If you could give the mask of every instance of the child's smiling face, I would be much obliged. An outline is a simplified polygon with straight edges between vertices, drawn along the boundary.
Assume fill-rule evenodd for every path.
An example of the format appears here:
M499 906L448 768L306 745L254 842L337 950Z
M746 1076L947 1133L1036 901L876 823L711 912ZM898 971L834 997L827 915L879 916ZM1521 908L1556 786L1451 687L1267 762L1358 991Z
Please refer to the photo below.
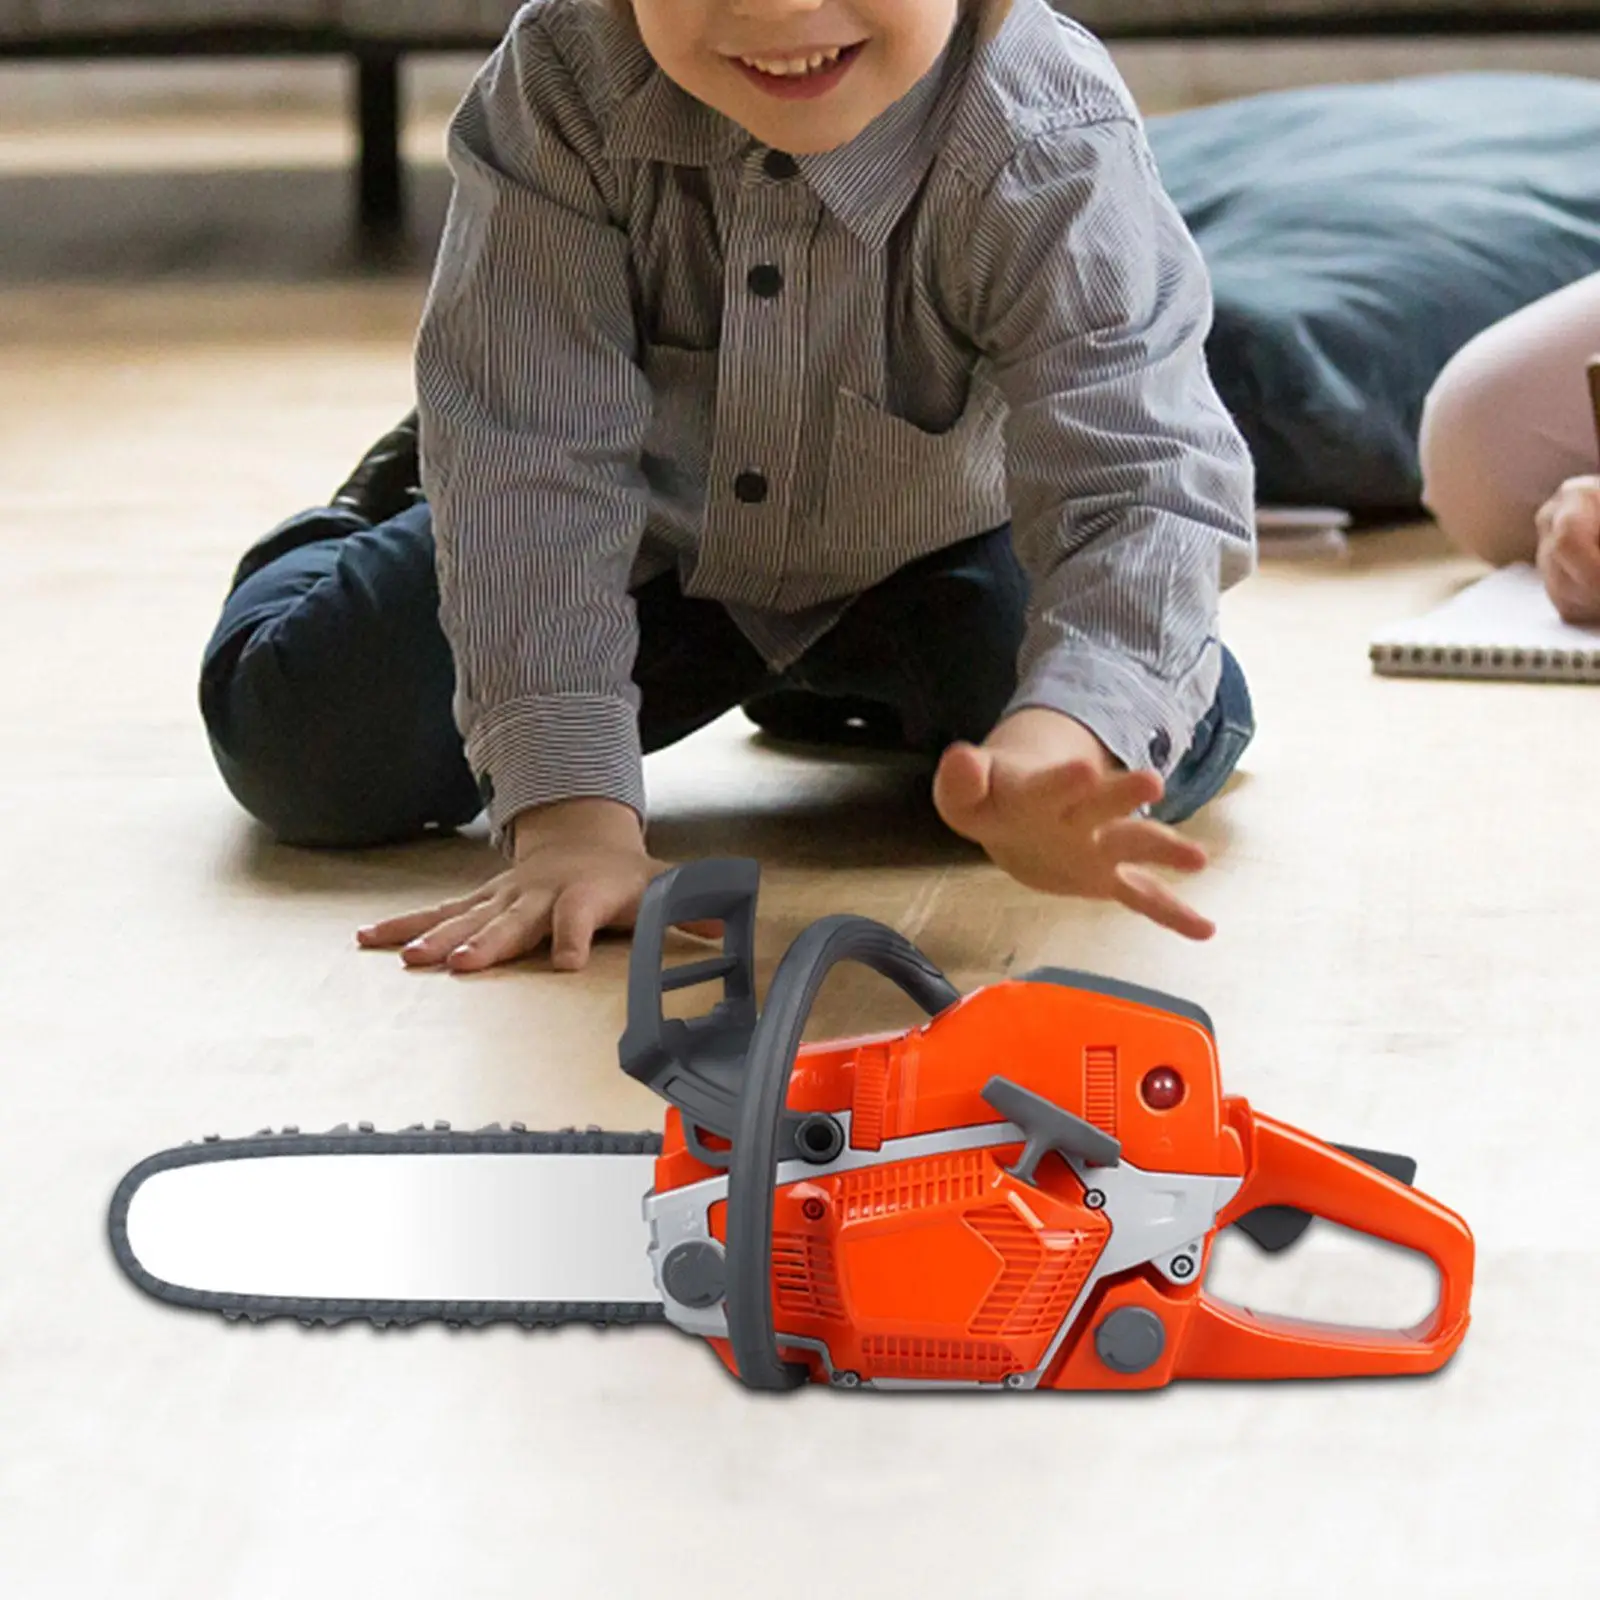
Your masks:
M963 0L631 0L640 35L660 68L684 90L740 125L761 143L795 154L821 153L847 143L914 87L930 70L951 38Z

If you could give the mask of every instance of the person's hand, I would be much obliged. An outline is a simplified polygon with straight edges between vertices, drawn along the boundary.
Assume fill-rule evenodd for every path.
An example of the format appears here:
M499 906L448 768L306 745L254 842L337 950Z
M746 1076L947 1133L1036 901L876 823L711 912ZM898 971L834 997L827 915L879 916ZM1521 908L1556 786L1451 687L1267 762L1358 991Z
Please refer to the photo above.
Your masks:
M1541 508L1536 516L1537 546L1536 564L1552 601L1563 620L1576 626L1600 624L1600 476L1582 476L1569 479Z
M595 935L602 929L632 929L645 888L669 865L648 855L637 816L629 808L601 800L577 800L523 814L515 823L515 863L470 895L363 927L357 941L370 948L400 948L403 961L410 966L443 966L457 973L475 972L534 953L548 940L555 969L575 972L586 966ZM708 936L714 928L701 924L691 930Z
M1132 814L1159 799L1165 788L1158 773L1118 769L1098 741L1052 750L1057 731L1041 723L1045 738L991 739L982 747L960 742L945 751L934 780L934 803L949 828L981 845L992 860L1019 883L1042 892L1114 901L1187 938L1208 939L1216 926L1189 907L1146 867L1157 866L1192 872L1207 865L1206 851L1162 823ZM1024 712L1018 717L1052 717L1055 712Z

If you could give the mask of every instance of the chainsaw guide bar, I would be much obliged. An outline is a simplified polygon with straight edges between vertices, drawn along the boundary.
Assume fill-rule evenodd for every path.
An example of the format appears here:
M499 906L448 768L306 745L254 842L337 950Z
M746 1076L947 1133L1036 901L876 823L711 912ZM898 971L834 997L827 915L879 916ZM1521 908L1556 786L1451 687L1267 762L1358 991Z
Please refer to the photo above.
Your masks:
M129 1242L129 1215L137 1192L155 1175L198 1164L306 1156L324 1157L417 1155L658 1157L663 1143L660 1133L612 1133L596 1127L548 1132L530 1131L521 1123L491 1124L473 1131L456 1131L443 1121L415 1125L398 1132L379 1132L371 1123L343 1124L325 1132L303 1133L296 1126L227 1140L215 1135L154 1155L132 1169L116 1188L107 1223L113 1253L126 1274L152 1297L188 1309L216 1312L229 1322L296 1319L306 1326L335 1326L361 1320L381 1329L439 1322L454 1329L512 1323L531 1329L583 1324L602 1328L664 1322L661 1301L371 1301L220 1293L168 1283L146 1271Z

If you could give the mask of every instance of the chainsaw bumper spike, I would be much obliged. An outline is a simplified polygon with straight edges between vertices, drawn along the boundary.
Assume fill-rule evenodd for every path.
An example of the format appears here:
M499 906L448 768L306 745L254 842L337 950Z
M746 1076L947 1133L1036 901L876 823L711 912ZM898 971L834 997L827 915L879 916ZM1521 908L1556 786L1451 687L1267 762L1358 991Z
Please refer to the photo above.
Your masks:
M1211 1019L1189 1001L1094 974L1046 968L962 994L898 932L864 917L830 916L804 931L784 956L759 1007L755 987L756 863L712 860L667 871L646 892L636 927L620 1066L667 1102L662 1132L531 1131L520 1121L455 1132L444 1120L381 1134L369 1123L180 1145L139 1162L116 1188L107 1222L113 1253L128 1278L154 1299L240 1321L286 1316L312 1327L360 1319L376 1325L671 1326L708 1342L727 1369L750 1389L1152 1389L1180 1379L1274 1379L1419 1374L1446 1366L1467 1334L1475 1245L1465 1221L1413 1187L1417 1164L1405 1156L1320 1141L1223 1092ZM1269 1253L1290 1248L1318 1218L1426 1255L1439 1271L1438 1304L1415 1328L1396 1330L1323 1325L1255 1314L1209 1295L1204 1279L1216 1237L1233 1226ZM833 968L850 960L886 977L927 1014L909 1030L803 1044L815 996ZM671 927L720 922L722 955L669 968L663 958ZM709 985L721 992L701 1016L669 1019L663 996Z

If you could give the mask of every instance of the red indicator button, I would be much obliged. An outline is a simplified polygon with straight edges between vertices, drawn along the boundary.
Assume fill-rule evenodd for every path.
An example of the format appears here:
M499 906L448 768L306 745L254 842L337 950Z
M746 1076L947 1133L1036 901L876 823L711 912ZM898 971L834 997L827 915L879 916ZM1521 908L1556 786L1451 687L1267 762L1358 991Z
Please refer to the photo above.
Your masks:
M1152 1110L1163 1111L1173 1109L1183 1100L1185 1093L1184 1081L1176 1071L1169 1067L1159 1067L1149 1070L1140 1083L1140 1096Z

